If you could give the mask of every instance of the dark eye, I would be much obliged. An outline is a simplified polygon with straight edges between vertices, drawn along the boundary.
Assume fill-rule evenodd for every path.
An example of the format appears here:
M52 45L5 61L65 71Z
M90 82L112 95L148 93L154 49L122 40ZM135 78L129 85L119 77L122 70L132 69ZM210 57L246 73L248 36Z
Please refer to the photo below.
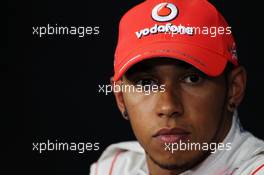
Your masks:
M156 81L155 81L151 79L142 79L136 82L138 83L135 84L142 86L152 86L157 84Z
M200 82L201 82L202 78L199 74L195 73L190 73L192 74L189 74L185 76L184 75L183 81L188 84L196 84Z

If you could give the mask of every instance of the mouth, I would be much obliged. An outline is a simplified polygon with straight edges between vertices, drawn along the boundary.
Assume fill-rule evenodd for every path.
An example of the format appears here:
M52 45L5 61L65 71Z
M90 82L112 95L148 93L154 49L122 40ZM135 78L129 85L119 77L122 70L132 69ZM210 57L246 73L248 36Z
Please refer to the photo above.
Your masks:
M189 136L190 132L187 131L183 129L179 128L163 128L159 130L152 136L160 142L164 143L173 143L185 140L187 140Z

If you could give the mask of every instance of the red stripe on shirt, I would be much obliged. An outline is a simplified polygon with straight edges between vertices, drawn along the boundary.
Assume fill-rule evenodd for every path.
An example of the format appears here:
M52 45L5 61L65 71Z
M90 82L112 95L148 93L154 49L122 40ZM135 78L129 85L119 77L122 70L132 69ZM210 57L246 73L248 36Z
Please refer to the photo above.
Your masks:
M112 161L110 169L109 175L112 175L113 168L118 156L121 155L119 154L123 152L122 151L118 151L120 152L117 152Z
M257 168L251 175L256 175L256 173L260 171L264 166L264 164L263 164Z
M96 175L98 175L98 162L97 160L95 167L96 165L95 170Z

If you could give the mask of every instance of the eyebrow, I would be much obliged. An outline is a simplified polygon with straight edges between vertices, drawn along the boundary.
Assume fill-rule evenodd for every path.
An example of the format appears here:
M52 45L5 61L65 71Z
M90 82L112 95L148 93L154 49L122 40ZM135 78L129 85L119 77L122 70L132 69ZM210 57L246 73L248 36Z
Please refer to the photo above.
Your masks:
M142 73L151 73L155 72L155 66L144 64L142 65L136 65L130 68L127 72L127 74L131 75L132 74L144 72Z

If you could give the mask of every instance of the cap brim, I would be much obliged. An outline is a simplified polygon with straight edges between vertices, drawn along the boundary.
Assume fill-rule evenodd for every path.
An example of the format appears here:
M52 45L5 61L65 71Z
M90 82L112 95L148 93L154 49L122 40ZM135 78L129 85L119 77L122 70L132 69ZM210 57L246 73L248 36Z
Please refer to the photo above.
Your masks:
M172 58L186 62L190 64L207 75L213 77L218 76L222 73L225 68L228 59L221 55L213 51L194 45L185 43L171 42L165 41L167 42L157 42L145 45L135 50L126 57L123 62L116 66L115 69L114 81L116 81L131 67L137 63L147 59L162 57Z

